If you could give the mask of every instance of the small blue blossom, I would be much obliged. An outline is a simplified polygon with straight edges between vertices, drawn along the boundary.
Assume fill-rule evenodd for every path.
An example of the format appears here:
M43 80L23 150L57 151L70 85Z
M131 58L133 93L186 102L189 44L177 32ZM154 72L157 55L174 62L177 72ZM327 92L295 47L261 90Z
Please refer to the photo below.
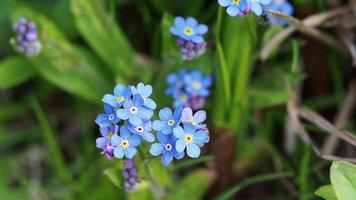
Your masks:
M164 166L168 166L171 162L173 158L180 159L184 157L184 152L178 152L175 147L175 144L177 140L173 135L166 135L162 133L157 133L157 138L160 143L154 143L151 147L149 151L153 156L157 156L162 155L161 162Z
M105 113L101 114L98 115L95 121L100 127L107 127L111 125L113 125L119 123L120 119L116 116L116 111L111 105L104 103L104 109Z
M186 148L187 155L192 158L196 158L200 156L201 151L200 148L205 142L207 138L207 134L204 130L200 130L194 127L193 125L189 124L183 124L184 128L180 127L182 126L177 126L177 127L173 129L174 136L178 139L176 142L175 147L178 153L179 152L183 152Z
M184 40L196 43L200 43L205 41L204 40L203 35L208 31L208 27L206 25L202 24L198 24L197 20L196 19L192 17L187 17L189 18L185 19L183 17L177 16L174 21L174 26L170 27L170 32L174 35L184 39Z
M141 140L139 136L135 134L132 134L125 124L124 126L121 126L120 131L120 136L116 134L117 135L114 135L111 142L114 147L114 155L115 157L120 159L124 157L124 156L129 159L130 159L135 155L137 151L136 147L140 144Z
M178 91L177 92L173 94L173 98L174 100L173 105L175 108L185 106L190 106L190 96L188 96L188 94L184 92Z
M193 115L193 112L191 108L189 107L187 107L183 109L182 114L181 121L184 123L190 124L196 128L199 129L203 129L207 126L205 124L201 124L205 121L206 117L206 112L202 110L198 111Z
M115 125L111 125L113 126L104 127L100 127L100 132L102 136L96 139L96 147L102 149L107 145L112 143L111 142L111 141L114 135L116 135L118 132L119 126Z
M270 9L282 12L289 15L292 15L294 10L292 5L286 0L272 0L270 4L268 6ZM272 25L279 25L284 26L288 24L287 21L284 20L278 17L276 17L269 13L267 13L267 16Z
M186 70L182 69L177 73L173 73L169 74L166 78L167 84L168 82L168 87L166 90L166 95L172 95L174 94L181 89L184 85L184 80L185 76L189 73Z
M152 123L151 121L147 121L140 125L134 126L136 125L128 124L128 128L129 128L131 132L139 136L144 140L148 142L154 142L155 139L153 134L152 133Z
M205 97L209 96L209 89L208 89L211 85L212 84L212 80L211 76L208 76L204 77L202 73L200 71L196 70L195 70L191 72L191 73L184 77L185 88L188 93L194 96L199 95L197 96Z
M139 83L136 87L132 86L130 86L132 94L132 95L139 94L143 98L144 102L144 106L148 108L153 110L156 109L156 104L152 99L148 98L152 93L152 86L150 85L144 85L143 83Z
M219 5L223 7L227 7L227 13L231 16L242 16L246 14L249 10L249 0L218 0Z
M249 0L250 2L251 9L253 13L254 13L258 16L262 15L263 11L263 6L267 5L271 3L271 0Z
M183 108L182 107L178 107L173 114L171 109L166 107L166 108L161 109L159 113L159 116L161 120L156 120L153 122L153 126L152 126L154 130L162 132L162 133L167 135L173 133L173 128L175 128L180 122L180 120Z
M118 118L122 119L123 120L127 120L133 125L137 125L135 126L142 124L144 120L149 120L153 115L154 114L152 110L143 106L144 102L143 98L138 94L133 95L133 100L129 99L124 102L123 108L118 109L116 113Z
M131 89L120 84L118 84L114 89L114 95L110 94L105 94L102 100L102 101L115 107L122 107L122 106L126 100L130 98L131 94Z

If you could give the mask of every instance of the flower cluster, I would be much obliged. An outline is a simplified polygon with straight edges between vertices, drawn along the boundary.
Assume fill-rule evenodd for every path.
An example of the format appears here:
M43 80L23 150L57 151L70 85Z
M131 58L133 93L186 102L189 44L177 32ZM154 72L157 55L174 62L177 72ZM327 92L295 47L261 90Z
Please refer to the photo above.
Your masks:
M200 148L209 141L209 133L204 122L206 118L206 112L201 110L197 112L193 115L192 109L188 107L184 108L180 107L173 112L168 108L164 108L160 110L159 114L160 120L154 120L152 128L158 132L157 136L158 142L153 144L150 149L150 153L154 156L162 155L161 160L162 164L166 166L173 160L173 158L179 159L183 158L186 152L189 158L195 158L199 157L201 152Z
M294 10L292 5L286 0L272 0L270 4L267 6L273 10L279 11L289 15L292 15ZM272 26L273 25L279 25L283 26L287 25L287 21L284 20L280 18L276 17L269 13L267 13L267 16Z
M124 162L123 164L124 168L123 177L125 181L124 186L125 190L128 191L134 191L136 187L137 179L137 172L134 160L130 159L125 161Z
M231 16L243 16L251 12L255 13L258 16L262 15L263 11L263 7L269 4L270 4L271 0L218 0L219 5L223 7L227 7L227 13Z
M168 84L168 88L166 90L166 95L172 96L174 100L173 106L176 107L182 106L186 106L190 107L194 110L200 109L204 106L206 98L209 96L210 92L209 90L212 84L212 76L205 76L198 70L194 70L188 73L186 70L182 70L177 73L172 73L168 75L166 79Z
M13 30L16 34L16 50L19 52L24 54L29 57L37 55L40 52L41 48L41 44L38 39L37 29L36 24L32 21L28 21L25 17L21 17L13 26Z
M177 16L174 21L174 26L170 27L170 32L174 35L178 37L177 39L177 43L180 47L181 58L184 60L191 60L203 54L205 51L207 43L204 40L203 35L208 31L208 27L203 24L198 24L197 20L192 17L185 18Z

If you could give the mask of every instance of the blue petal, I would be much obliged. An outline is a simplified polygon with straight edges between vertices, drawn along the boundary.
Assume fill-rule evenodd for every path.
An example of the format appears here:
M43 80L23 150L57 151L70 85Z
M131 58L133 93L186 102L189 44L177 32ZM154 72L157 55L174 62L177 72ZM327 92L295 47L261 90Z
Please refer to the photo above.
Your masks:
M152 86L150 85L144 85L143 83L139 83L137 87L138 93L142 95L142 96L147 98L148 97L152 94Z
M163 154L161 161L164 166L168 166L173 159L173 155L172 157L171 153L167 152Z
M193 112L191 108L189 107L187 107L183 109L182 114L181 121L186 122L191 119L193 118Z
M193 116L195 122L199 124L200 123L204 122L206 118L206 112L202 110L199 111L194 114L194 118Z
M142 119L146 119L147 120L151 118L153 116L154 112L150 109L142 107L141 107L138 112L138 114Z
M110 134L112 131L111 127L109 126L107 127L100 127L99 129L102 136L106 136Z
M168 144L169 142L169 136L165 135L161 133L159 133L155 136L157 136L158 141L162 143L163 144Z
M156 156L160 155L164 151L164 147L163 145L158 143L154 143L151 147L149 151L151 155Z
M127 140L129 141L129 145L132 147L134 147L138 146L141 142L141 138L137 135L133 135Z
M142 139L148 142L153 142L155 139L154 135L152 133L148 132L145 132L141 134Z
M114 114L115 113L115 109L109 104L104 103L104 111L108 114Z
M102 101L112 106L116 107L118 104L116 100L116 97L110 94L106 94L102 99Z
M192 158L197 158L200 156L201 150L200 152L200 148L197 144L191 143L188 145L187 146L187 155Z
M107 127L111 125L112 124L110 120L108 120L108 118L107 114L99 114L96 119L95 122L101 127Z
M112 145L115 146L119 146L121 144L122 138L119 136L115 134L112 139L111 142Z
M176 122L177 125L180 121L180 120L182 113L183 108L184 107L180 106L176 108L173 115L173 118Z
M105 147L109 142L109 139L106 137L99 137L101 138L97 138L96 141L96 147L101 149Z
M166 126L161 132L166 135L172 134L173 132L173 127L171 126Z
M157 131L160 131L168 125L163 121L157 120L155 120L152 125L152 128Z
M122 147L120 146L116 147L115 147L114 151L114 155L115 157L120 159L123 158L124 154L124 151Z
M175 18L174 23L176 27L182 27L186 26L186 24L184 18L183 18L179 16Z
M142 97L140 96L142 95L136 94L133 96L133 105L137 107L141 107L143 105L144 101Z
M191 41L195 43L199 43L204 42L204 38L202 36L198 35L195 35L191 37Z
M260 3L264 5L267 5L271 3L271 0L259 0Z
M194 134L194 142L200 145L204 144L207 139L208 135L208 133L206 131L200 130L198 131Z
M115 86L114 90L114 94L116 97L123 96L125 92L126 88L124 85L119 84Z
M121 126L120 131L120 136L125 139L131 138L129 137L132 135L131 131L126 127L128 126Z
M196 128L190 123L186 123L182 126L184 126L184 130L186 133L193 134L196 132Z
M129 122L133 125L137 126L142 124L143 121L142 120L138 115L130 115L129 120Z
M208 26L204 25L205 24L201 24L197 26L194 30L195 33L201 35L205 34L208 30Z
M207 76L203 78L201 82L202 82L203 86L208 87L210 87L212 84L212 77L211 76Z
M171 27L170 30L170 32L174 35L178 36L179 34L179 30L175 27Z
M175 147L177 152L183 152L186 146L186 144L184 140L185 139L180 139L176 141Z
M218 0L219 5L223 7L226 7L232 4L232 0Z
M144 106L150 109L155 110L157 106L156 107L156 103L152 100L153 99L147 98L144 103Z
M183 152L179 152L175 150L177 149L174 149L171 151L173 155L176 159L182 159L184 157L185 153Z
M161 120L167 121L171 119L172 119L172 112L170 108L164 107L166 108L161 109L159 112L159 116Z
M137 149L133 147L129 147L124 150L125 156L129 159L130 159L136 154L137 150Z
M186 25L190 27L194 27L197 26L198 23L196 19L192 17L188 17L186 21L187 24Z
M239 7L235 4L232 5L227 8L227 13L231 16L237 16L240 12L240 11Z
M252 3L251 6L251 10L258 16L260 16L262 13L262 6L258 3Z
M185 135L184 129L180 126L178 126L174 128L173 131L175 137L179 138L183 138Z
M116 113L116 114L119 119L126 120L129 118L130 114L129 110L125 109L118 109Z

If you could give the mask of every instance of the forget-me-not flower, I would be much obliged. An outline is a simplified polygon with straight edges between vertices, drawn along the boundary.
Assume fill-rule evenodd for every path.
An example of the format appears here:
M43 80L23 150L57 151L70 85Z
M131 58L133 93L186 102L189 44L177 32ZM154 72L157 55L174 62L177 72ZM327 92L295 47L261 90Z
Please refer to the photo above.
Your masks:
M102 149L106 146L106 145L111 144L111 139L112 141L113 136L117 134L119 129L119 126L115 125L110 125L112 126L104 127L100 127L100 132L102 136L96 139L96 147Z
M208 88L211 86L212 82L212 78L213 77L209 76L204 77L202 73L196 69L189 74L184 77L185 88L188 93L192 95L197 95L202 97L206 97L209 96L209 92Z
M270 9L282 12L289 15L292 15L294 10L292 5L286 0L272 0L270 4L268 6ZM284 26L287 25L288 22L284 20L269 13L267 13L267 16L272 25L280 25Z
M129 87L125 87L124 85L119 84L115 86L114 91L114 95L110 94L105 94L102 100L102 101L115 107L122 107L122 106L126 100L130 98L131 94L131 90Z
M128 124L128 127L132 133L139 135L142 139L148 142L153 142L155 140L154 136L152 132L152 122L150 121L145 121L147 122L143 122L143 124L137 125Z
M177 140L173 135L166 135L162 133L158 133L157 136L157 138L160 143L154 143L151 147L149 151L153 156L157 156L162 155L161 162L164 166L168 166L171 162L173 159L173 157L177 159L180 159L184 157L184 152L178 152L175 147L175 144Z
M208 31L208 27L206 25L202 24L198 24L197 20L196 19L192 17L187 17L189 18L185 19L183 17L177 16L174 21L174 26L170 27L170 32L174 35L184 39L187 41L190 41L195 43L199 43L204 42L204 40L203 35Z
M193 125L189 124L183 124L184 128L180 127L182 126L177 126L177 127L173 129L174 136L177 138L176 144L175 145L177 152L183 152L186 148L187 155L192 158L196 158L199 157L201 152L200 147L201 146L205 143L207 135L205 131L197 129Z
M114 155L115 157L120 159L124 157L124 156L129 159L130 159L135 155L137 151L136 147L140 144L141 140L139 136L135 134L132 134L125 124L124 126L121 126L120 131L120 136L116 134L117 135L114 135L111 142L114 147Z
M143 106L144 102L143 98L139 94L135 94L132 99L133 100L129 99L124 102L123 108L118 109L116 113L117 113L117 117L123 120L127 120L132 124L137 126L138 125L142 124L144 120L149 120L153 115L153 111L150 109Z
M190 124L196 128L199 129L205 128L206 126L205 124L201 124L205 121L206 117L206 112L203 110L197 111L193 116L193 112L191 108L189 107L187 107L183 109L182 114L181 121L184 123Z
M153 110L156 109L156 103L151 99L149 97L152 93L152 86L150 85L144 85L143 83L139 83L136 87L132 86L130 86L132 94L132 95L139 94L143 98L144 102L144 106L148 108Z
M95 121L100 127L107 127L111 125L113 125L119 123L120 119L116 116L116 111L111 105L104 103L104 109L105 113L101 114L98 115Z
M218 0L219 5L223 7L227 7L227 13L231 16L242 16L246 14L248 12L249 8L249 0Z
M188 73L186 70L182 69L177 73L170 73L166 78L167 84L168 82L168 87L165 92L167 96L168 95L173 95L177 92L179 92L184 85L184 78L186 77Z
M263 6L267 5L271 3L271 0L248 0L250 1L251 11L257 15L258 16L262 15L263 11Z
M182 111L183 108L181 107L176 108L176 109L173 114L171 109L166 107L166 108L161 109L159 113L160 120L156 120L153 122L153 126L152 126L154 130L159 131L166 135L174 133L173 132L173 128L175 128L180 122Z

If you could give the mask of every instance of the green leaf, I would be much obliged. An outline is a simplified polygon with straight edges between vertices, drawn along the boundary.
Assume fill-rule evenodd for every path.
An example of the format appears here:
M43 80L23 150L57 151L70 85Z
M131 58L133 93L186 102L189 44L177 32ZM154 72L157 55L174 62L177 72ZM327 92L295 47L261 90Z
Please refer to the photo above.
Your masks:
M252 105L256 108L264 108L273 106L285 103L286 102L291 98L293 97L293 93L292 91L284 90L266 89L258 88L250 88L248 92L248 93L251 98Z
M149 182L145 181L140 181L136 186L136 190L127 194L128 196L127 200L144 200L155 199L152 195L152 193L150 189L150 185Z
M177 200L186 199L193 200L197 200L202 199L202 198L206 191L215 179L215 174L213 171L209 170L201 169L202 170L198 170L191 172L187 175L182 178L178 183L174 184L173 189L169 194L168 198L167 199Z
M327 200L338 200L333 190L333 189L332 185L327 185L320 187L315 193L316 195L321 197Z
M334 161L332 165L330 171L330 177L333 188L336 195L339 200L354 200L356 196L356 165L347 162L341 161Z
M14 87L26 81L34 76L36 72L35 71L32 65L24 58L20 56L11 56L13 57L9 57L4 60L0 62L0 89L8 89L12 87Z
M172 25L174 22L173 17L167 13L164 13L161 23L161 46L162 56L163 62L167 65L171 66L177 63L175 62L181 58L177 57L179 56L179 52L177 51L177 47L174 46L174 39L172 35L169 30L169 29Z
M109 91L111 79L104 76L99 64L93 55L81 48L71 44L64 36L57 26L50 20L38 13L25 7L19 3L12 17L13 21L17 21L20 16L24 16L35 21L39 29L39 39L42 44L42 49L39 55L30 58L29 60L43 77L57 86L67 91L85 99L98 103L105 91Z
M123 184L122 174L123 170L122 167L120 167L118 166L122 166L120 161L120 165L119 164L117 165L118 167L108 169L107 169L103 172L104 176L105 174L109 179L116 187L121 188L122 188Z
M104 1L92 0L71 0L71 9L74 15L75 23L80 33L93 49L117 76L124 77L134 73L134 67L132 63L133 53L133 49L123 32L104 8Z

